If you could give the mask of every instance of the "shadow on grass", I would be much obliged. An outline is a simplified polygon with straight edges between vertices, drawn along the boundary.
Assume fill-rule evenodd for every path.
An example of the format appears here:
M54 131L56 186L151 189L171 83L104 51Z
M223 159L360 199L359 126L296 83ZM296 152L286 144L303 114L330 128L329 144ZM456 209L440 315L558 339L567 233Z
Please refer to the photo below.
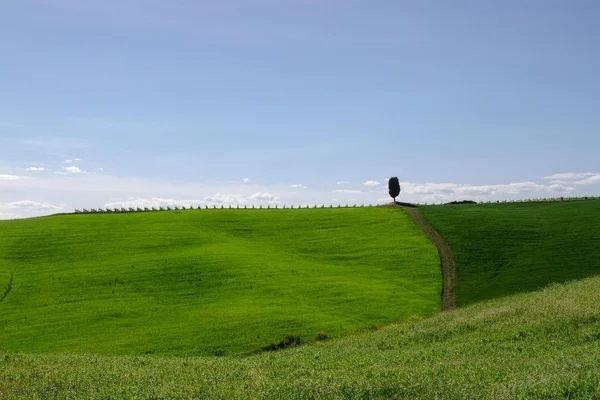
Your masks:
M410 203L400 202L396 201L395 204L403 207L416 208L418 208L418 205Z
M410 203L400 202L395 201L397 202L392 202L384 204L379 205L379 207L392 207L399 206L413 208L418 208L418 205Z

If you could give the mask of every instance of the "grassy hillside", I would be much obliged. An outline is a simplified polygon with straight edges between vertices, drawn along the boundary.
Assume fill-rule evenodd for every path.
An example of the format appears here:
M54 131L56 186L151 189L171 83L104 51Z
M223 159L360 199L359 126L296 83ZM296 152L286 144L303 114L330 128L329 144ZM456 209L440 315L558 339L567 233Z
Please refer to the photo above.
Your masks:
M456 264L455 299L457 305L464 305L483 300L516 293L535 290L551 283L583 278L600 274L600 199L574 202L485 204L473 205L438 206L419 207L419 211L430 224L441 234L451 247Z
M403 210L384 208L256 210L206 210L98 215L71 215L0 222L0 296L14 271L12 290L0 304L0 350L32 352L59 352L108 354L203 355L249 353L283 340L287 335L298 335L305 342L314 340L316 333L324 331L332 338L354 331L434 313L440 309L441 281L438 256L433 246Z
M346 338L327 343L245 357L135 357L56 355L29 355L0 352L0 399L18 395L27 398L195 398L350 399L354 398L445 399L598 399L600 393L600 276L562 285L553 285L541 291L501 298L446 312L415 323L392 326L376 332Z

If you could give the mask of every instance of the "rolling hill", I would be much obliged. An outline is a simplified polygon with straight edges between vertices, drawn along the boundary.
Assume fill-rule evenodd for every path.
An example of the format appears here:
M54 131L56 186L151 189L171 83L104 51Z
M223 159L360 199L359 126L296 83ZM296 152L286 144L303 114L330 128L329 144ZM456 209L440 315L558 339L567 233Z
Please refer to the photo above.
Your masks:
M281 342L291 335L310 343L320 331L333 338L358 330L370 329L416 316L430 315L440 310L441 275L436 250L408 215L401 209L369 208L342 209L258 210L197 210L117 214L61 215L23 220L0 221L0 281L3 289L14 272L11 291L0 304L0 349L13 351L115 354L202 355L247 354Z
M455 309L420 321L393 325L375 332L354 335L329 342L248 356L198 357L107 356L62 354L26 354L0 351L0 398L88 398L127 399L186 398L236 399L501 399L598 399L600 391L600 276L566 284L554 284L540 291L509 296Z
M510 203L419 207L419 213L441 234L452 250L456 265L454 293L456 305L460 306L492 298L539 289L549 284L584 278L600 274L600 200Z
M436 206L419 208L419 212L450 243L456 263L456 309L439 314L441 281L437 253L416 225L401 208L289 210L230 210L58 216L36 219L0 222L0 280L8 283L14 270L12 288L0 305L0 398L156 398L417 399L548 398L600 399L600 270L598 266L598 200L577 202ZM280 351L250 353L291 333L300 335L305 343L314 338L314 332L327 329L330 339Z

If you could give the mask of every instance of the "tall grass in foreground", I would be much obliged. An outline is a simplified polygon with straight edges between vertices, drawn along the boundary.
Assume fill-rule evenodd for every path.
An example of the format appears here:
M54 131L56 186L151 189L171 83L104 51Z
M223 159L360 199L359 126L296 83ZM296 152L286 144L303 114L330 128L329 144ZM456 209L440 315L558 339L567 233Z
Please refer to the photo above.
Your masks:
M284 351L244 357L155 358L151 357L62 355L30 355L0 352L0 398L196 398L351 399L355 398L452 399L553 399L557 398L598 399L600 395L600 276L564 284L556 284L537 292L527 293L476 304L419 321L389 327L376 332Z

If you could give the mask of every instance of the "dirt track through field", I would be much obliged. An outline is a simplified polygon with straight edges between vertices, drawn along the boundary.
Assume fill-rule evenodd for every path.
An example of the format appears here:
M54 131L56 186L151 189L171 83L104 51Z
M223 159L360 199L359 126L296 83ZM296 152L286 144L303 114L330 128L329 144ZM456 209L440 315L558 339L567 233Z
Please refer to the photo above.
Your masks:
M435 231L422 217L418 212L416 208L407 207L403 207L421 228L437 249L440 258L443 284L442 287L442 311L446 311L454 308L454 291L455 269L455 265L451 249L438 232Z
M7 297L10 292L12 288L13 281L14 275L14 270L11 274L9 282L7 287L4 293L0 298L0 302L1 302Z

